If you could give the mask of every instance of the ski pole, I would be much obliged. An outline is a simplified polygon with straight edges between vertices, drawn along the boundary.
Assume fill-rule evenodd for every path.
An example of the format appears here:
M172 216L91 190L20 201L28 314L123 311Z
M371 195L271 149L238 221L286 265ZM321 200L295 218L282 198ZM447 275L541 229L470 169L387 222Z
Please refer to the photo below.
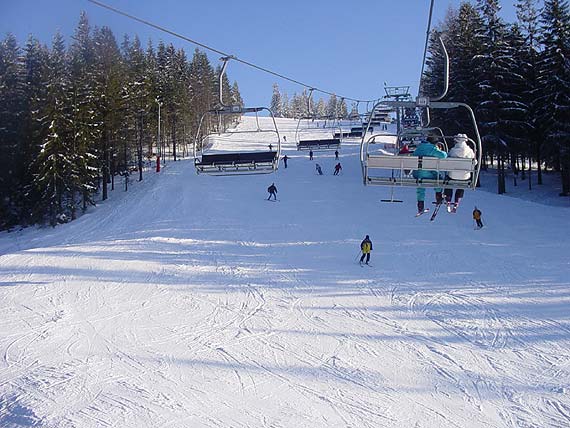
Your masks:
M362 253L362 250L360 250L357 255L355 261L358 260Z

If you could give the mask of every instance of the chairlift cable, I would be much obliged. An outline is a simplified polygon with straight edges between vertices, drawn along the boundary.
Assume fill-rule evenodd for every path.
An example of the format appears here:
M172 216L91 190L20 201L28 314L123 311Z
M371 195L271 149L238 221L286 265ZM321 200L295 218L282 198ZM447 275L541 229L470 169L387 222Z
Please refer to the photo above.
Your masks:
M234 55L229 54L180 34L141 18L135 16L96 0L86 0L89 2L118 14L176 37L199 46L203 48L234 60L248 66L304 87L310 89L332 96L333 95L340 96L332 92L317 88L312 85L306 84L300 81L286 76L282 74L239 58ZM356 101L367 101L346 97L341 97L347 100Z

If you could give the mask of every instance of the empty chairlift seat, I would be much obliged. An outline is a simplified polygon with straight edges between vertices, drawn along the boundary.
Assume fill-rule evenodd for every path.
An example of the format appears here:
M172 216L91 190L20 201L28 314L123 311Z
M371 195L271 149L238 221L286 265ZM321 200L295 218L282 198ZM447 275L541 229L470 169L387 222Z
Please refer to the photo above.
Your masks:
M315 151L322 150L336 150L340 148L341 142L339 138L331 138L333 139L328 139L300 140L297 144L297 149L301 151L305 150L306 151L311 150Z
M350 132L348 135L349 138L361 138L363 134L363 128L361 127L354 127L352 128L351 128Z
M276 151L268 151L264 152L227 153L203 154L201 160L194 162L198 173L217 174L235 174L257 172L266 172L268 173L273 171L278 160Z

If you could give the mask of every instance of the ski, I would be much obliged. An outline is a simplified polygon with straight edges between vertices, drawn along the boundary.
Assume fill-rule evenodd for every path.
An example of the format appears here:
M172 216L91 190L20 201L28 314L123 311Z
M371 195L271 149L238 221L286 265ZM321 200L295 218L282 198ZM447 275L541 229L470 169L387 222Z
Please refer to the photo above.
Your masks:
M424 209L423 211L419 212L414 216L417 217L418 217L428 212L429 212L429 208Z
M436 206L430 219L430 221L434 221L442 205L442 203L438 203L440 204L436 204Z

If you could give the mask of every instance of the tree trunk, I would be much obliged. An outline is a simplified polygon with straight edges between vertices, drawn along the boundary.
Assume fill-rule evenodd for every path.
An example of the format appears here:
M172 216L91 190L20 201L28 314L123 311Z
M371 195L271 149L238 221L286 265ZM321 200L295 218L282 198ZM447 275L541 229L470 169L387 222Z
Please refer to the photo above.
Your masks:
M109 131L105 130L104 134L103 153L103 160L102 175L103 173L102 182L103 187L102 192L102 200L106 200L108 197L108 189L109 167L109 147L108 149L109 144L108 140L109 136Z
M560 167L561 177L562 191L559 196L570 196L570 158L561 158Z
M529 156L528 162L529 160L528 175L528 189L531 190L532 190L532 158Z
M139 176L139 181L143 181L143 143L142 139L143 127L143 117L141 111L139 118L137 137L138 142L137 149L138 162Z
M535 141L534 147L534 151L536 159L537 167L537 182L538 186L543 184L542 173L542 167L541 148L539 143Z
M171 132L173 145L173 161L176 161L177 159L176 144L176 118L174 114L172 117L172 128Z

